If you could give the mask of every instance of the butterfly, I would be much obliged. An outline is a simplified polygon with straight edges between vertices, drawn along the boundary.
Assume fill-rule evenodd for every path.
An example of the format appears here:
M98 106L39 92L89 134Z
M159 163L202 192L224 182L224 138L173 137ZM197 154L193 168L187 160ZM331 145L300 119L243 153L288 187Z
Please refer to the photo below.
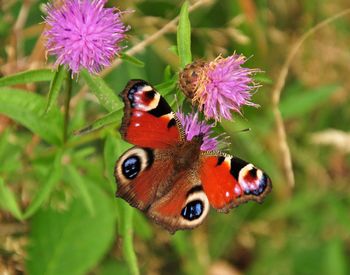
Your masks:
M121 94L124 104L124 115L120 129L122 138L135 146L128 150L117 160L114 171L117 184L116 196L125 200L132 206L142 211L151 219L172 233L182 229L191 229L201 224L209 212L210 205L218 211L227 213L230 209L250 200L260 202L270 192L272 187L270 178L261 170L241 159L219 151L201 151L200 148L203 141L203 135L196 136L190 141L186 140L184 129L176 115L163 97L149 84L143 80L130 80Z

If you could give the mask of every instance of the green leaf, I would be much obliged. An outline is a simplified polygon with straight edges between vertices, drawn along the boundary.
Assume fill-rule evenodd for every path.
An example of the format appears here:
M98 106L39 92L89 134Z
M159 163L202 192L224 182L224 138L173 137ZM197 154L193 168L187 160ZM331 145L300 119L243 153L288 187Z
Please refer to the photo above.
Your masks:
M122 108L123 106L122 102L120 101L114 92L106 83L103 79L97 76L93 76L89 74L86 70L82 70L80 74L85 80L90 89L95 95L98 99L101 105L111 112L116 111Z
M179 17L179 22L177 30L177 45L180 62L181 67L183 68L192 61L191 48L191 28L188 9L189 5L188 1L185 1L183 5L182 6Z
M185 274L205 274L204 270L202 270L203 268L199 263L196 249L191 241L190 236L190 232L183 231L179 231L174 234L174 235L171 240L171 243L174 249L177 253L179 255L182 257L183 265L184 271L185 269Z
M170 64L169 66L168 64L164 70L164 81L170 81L172 78L172 74L173 76L172 72Z
M258 83L267 84L271 84L273 83L272 79L267 76L268 75L260 74L256 74L258 75L254 75L254 81L255 79Z
M140 274L138 266L137 259L133 245L133 217L134 209L129 205L125 202L123 201L119 203L122 207L122 212L121 210L122 216L122 220L120 221L121 227L121 233L123 240L123 256L125 260L128 265L130 274L134 275L138 275Z
M100 265L96 274L101 275L117 275L115 274L122 275L130 275L128 268L125 262L123 261L112 258L113 259L108 259L108 260L104 262Z
M104 116L96 120L91 124L81 129L75 131L74 134L75 135L79 136L80 135L84 135L94 131L96 131L105 126L116 123L121 121L121 109L119 109L119 110L111 112Z
M62 144L62 135L61 131L63 123L63 118L58 108L52 108L51 112L44 115L43 112L45 109L46 101L43 97L36 94L17 89L9 88L0 88L0 113L1 113L9 117L28 128L33 132L38 135L46 141L51 144L59 145Z
M61 165L62 151L59 151L55 157L53 164L51 168L48 173L46 182L43 182L44 186L41 186L37 193L36 194L28 208L26 210L24 214L24 218L27 218L33 215L47 199L54 187L56 183L57 184L61 177L62 171Z
M325 266L324 270L326 271L326 274L343 275L349 274L348 264L349 262L345 252L346 250L345 246L341 239L338 237L333 237L333 239L330 239L326 248Z
M11 75L4 77L0 78L0 87L14 85L19 84L23 84L36 82L47 81L51 81L53 78L55 73L51 70L47 69L41 69L37 70L32 70L18 73L18 74Z
M121 53L120 56L120 58L138 67L144 67L144 62L143 62L137 58L133 56L131 56L125 53Z
M174 76L173 78L160 84L156 85L155 86L156 90L163 96L165 96L171 93L176 89L177 81L178 80L177 76Z
M19 206L13 193L4 183L2 178L0 178L0 207L10 212L16 218L21 220L22 218L22 213Z
M138 235L141 239L146 240L150 240L154 237L151 225L150 225L149 221L142 211L135 211L133 215L133 220L135 235Z
M62 275L61 274L69 275L88 274L91 269L99 262L109 249L115 236L115 229L116 217L111 198L103 193L97 186L87 181L88 192L94 195L92 199L96 214L92 217L84 206L79 200L73 201L72 205L66 212L56 211L52 209L40 210L33 218L31 222L31 230L29 238L29 244L26 265L28 274Z
M63 66L59 66L58 70L56 71L53 79L50 85L50 87L48 95L48 99L46 108L45 113L49 112L56 101L60 90L66 77L70 77L71 76L67 76L67 72Z
M68 165L66 168L68 173L70 185L71 183L75 188L81 197L86 207L90 214L91 215L95 215L95 211L92 199L85 182L85 180L80 174L74 166Z
M329 86L324 86L311 90L301 93L298 91L294 91L293 90L294 94L289 96L281 101L280 107L283 118L287 119L294 117L301 117L308 113L321 104L326 102L333 93L337 91L338 86L334 85L327 85Z

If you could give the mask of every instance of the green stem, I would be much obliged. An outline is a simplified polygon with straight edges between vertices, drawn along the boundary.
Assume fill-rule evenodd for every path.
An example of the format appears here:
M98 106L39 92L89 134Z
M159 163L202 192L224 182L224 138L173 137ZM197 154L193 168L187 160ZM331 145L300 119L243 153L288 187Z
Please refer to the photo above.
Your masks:
M63 136L63 140L64 144L67 142L68 134L69 114L70 108L70 103L72 92L72 80L71 73L69 70L66 79L66 95L64 107L64 121Z
M133 210L129 205L125 205L123 204L124 207L122 208L123 212L124 220L122 227L123 245L123 254L129 268L130 274L135 275L140 275L138 267L137 260L133 246L133 225L132 221L133 217Z

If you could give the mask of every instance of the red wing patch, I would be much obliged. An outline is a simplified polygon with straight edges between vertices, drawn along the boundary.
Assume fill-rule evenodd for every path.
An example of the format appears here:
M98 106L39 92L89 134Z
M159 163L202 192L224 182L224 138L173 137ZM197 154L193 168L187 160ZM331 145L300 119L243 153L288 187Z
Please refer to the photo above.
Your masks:
M149 84L142 80L130 80L121 94L125 105L124 111L124 115L120 131L125 140L137 146L153 148L166 148L177 143L181 140L181 133L177 122L175 116L170 107L163 97Z
M240 159L228 155L224 156L202 155L199 174L205 192L211 205L218 210L226 212L231 208L249 200L261 201L271 189L271 182L268 176L263 172L252 165Z

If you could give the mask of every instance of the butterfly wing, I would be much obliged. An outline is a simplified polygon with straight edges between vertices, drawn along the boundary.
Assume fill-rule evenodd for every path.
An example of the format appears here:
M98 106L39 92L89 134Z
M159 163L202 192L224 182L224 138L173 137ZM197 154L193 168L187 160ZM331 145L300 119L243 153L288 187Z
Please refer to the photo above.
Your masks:
M118 187L117 189L116 196L124 199L131 205L143 211L146 211L157 197L157 192L159 193L162 186L166 185L173 171L173 164L169 158L157 157L156 154L156 150L148 148L132 147L121 156L116 163L115 170L115 175Z
M143 211L152 219L173 233L179 229L191 228L199 224L205 217L209 209L208 200L203 190L192 189L193 185L199 181L193 177L194 173L189 174L185 171L177 172L174 166L176 162L173 155L175 145L183 141L183 130L180 123L165 100L153 87L143 80L130 80L121 94L125 105L124 110L124 115L120 131L124 139L135 146L124 153L117 162L115 168L115 175L118 186L116 196L124 199L131 205Z
M164 150L137 147L133 147L123 154L116 164L115 175L118 185L116 196L124 199L131 205L143 211L153 220L172 233L180 229L189 229L198 226L205 218L209 210L209 202L207 197L203 190L195 170L187 171L175 172L174 162L171 156L164 154Z
M168 193L153 203L147 213L147 215L170 232L173 233L180 229L191 229L200 225L208 214L210 206L207 195L204 192L195 171L185 171L177 175L177 177Z
M199 176L202 183L204 192L205 192L212 207L213 207L219 211L226 212L230 209L250 200L261 202L264 198L271 190L272 186L270 178L261 170L257 168L252 164L238 158L226 154L205 152L201 156L200 161Z
M143 80L130 80L121 94L121 96L124 102L124 115L120 130L123 138L130 143L131 143L140 147L159 148L166 148L174 144L182 139L183 133L179 122L166 101L152 86Z

